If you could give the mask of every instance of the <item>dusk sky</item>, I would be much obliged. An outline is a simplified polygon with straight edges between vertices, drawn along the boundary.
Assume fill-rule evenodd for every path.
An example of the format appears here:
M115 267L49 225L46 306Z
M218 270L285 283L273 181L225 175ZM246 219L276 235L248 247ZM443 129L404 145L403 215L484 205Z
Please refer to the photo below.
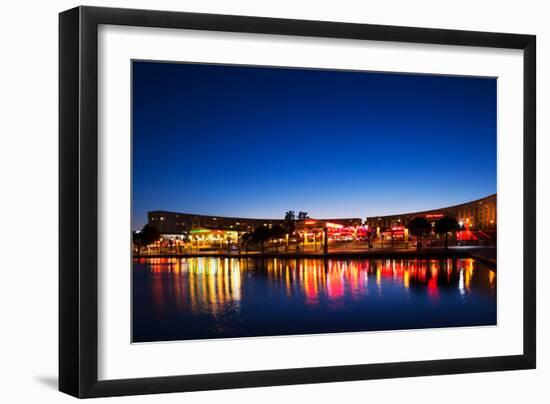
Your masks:
M312 218L364 217L431 209L470 201L496 192L496 79L318 70L175 63L133 62L133 229L140 227L147 222L147 211L162 210L212 215L260 218L283 218L286 210L307 211Z

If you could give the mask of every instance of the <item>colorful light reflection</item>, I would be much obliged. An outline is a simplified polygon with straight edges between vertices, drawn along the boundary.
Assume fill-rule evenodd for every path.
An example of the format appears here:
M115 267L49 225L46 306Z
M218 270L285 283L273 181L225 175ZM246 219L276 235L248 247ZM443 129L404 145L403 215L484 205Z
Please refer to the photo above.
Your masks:
M387 259L358 260L318 259L265 259L263 268L258 268L254 260L248 259L204 257L200 258L169 259L165 258L148 259L152 280L150 287L154 309L160 313L168 309L174 310L183 309L198 313L209 313L215 315L230 306L238 311L248 277L264 273L271 288L284 291L285 295L303 299L305 305L316 306L324 304L337 309L343 304L344 298L357 301L373 293L382 298L384 290L402 289L416 293L424 293L431 302L438 303L441 288L456 287L459 295L466 300L472 288L478 286L488 289L496 289L496 272L488 270L477 271L474 259L456 259L434 260L412 259L391 260Z

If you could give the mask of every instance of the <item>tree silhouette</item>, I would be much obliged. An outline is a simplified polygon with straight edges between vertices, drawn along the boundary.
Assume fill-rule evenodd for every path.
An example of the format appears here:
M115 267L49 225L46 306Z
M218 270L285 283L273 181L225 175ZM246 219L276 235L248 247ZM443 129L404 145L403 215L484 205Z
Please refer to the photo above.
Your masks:
M445 235L445 249L448 250L448 236L449 232L458 231L460 227L456 219L448 216L444 216L435 223L435 232L440 235Z
M300 221L305 220L309 218L308 213L303 211L300 211L298 214L298 220Z
M295 229L295 221L296 219L295 212L291 210L292 211L287 211L285 214L285 228L286 234L290 235L294 233Z
M147 224L140 230L133 232L133 243L137 246L138 250L138 257L141 253L141 248L157 241L160 239L160 234L158 230L154 227Z
M132 234L132 241L134 245L137 249L137 256L140 257L141 253L142 241L140 231L133 231Z
M142 228L141 232L142 238L144 242L145 246L153 243L159 240L161 236L158 230L154 227L147 224Z
M270 228L264 226L260 226L246 236L246 242L257 244L261 245L261 252L264 253L265 251L265 243L273 239L278 239L283 238L286 234L286 229L279 225L275 225Z
M408 229L411 234L417 238L417 251L419 251L421 247L422 239L423 237L428 236L431 230L431 226L430 222L423 217L418 216L414 218L410 221L408 225Z
M249 232L245 232L247 233L243 233L240 237L241 245L242 243L245 247L245 251L248 251L248 244L251 239L251 233Z
M285 218L284 220L288 222L292 222L296 220L295 211L290 210L285 213Z
M279 225L274 225L270 230L270 239L274 239L278 240L279 239L284 238L287 233L286 229L283 227ZM277 252L279 247L277 243Z
M264 253L265 251L265 243L271 239L272 237L271 229L265 226L259 226L251 233L250 234L249 242L256 244L260 244L261 248L261 252Z
M366 234L367 240L367 242L368 248L372 248L372 240L375 234L375 232L373 230L369 229Z

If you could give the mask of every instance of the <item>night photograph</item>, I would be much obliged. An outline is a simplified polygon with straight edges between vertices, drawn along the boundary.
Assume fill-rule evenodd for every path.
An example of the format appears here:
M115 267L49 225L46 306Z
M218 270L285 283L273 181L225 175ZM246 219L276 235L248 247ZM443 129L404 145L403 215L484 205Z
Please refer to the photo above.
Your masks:
M496 326L497 322L497 78L337 70L146 61L133 60L131 65L132 101L132 333L133 343L458 327Z

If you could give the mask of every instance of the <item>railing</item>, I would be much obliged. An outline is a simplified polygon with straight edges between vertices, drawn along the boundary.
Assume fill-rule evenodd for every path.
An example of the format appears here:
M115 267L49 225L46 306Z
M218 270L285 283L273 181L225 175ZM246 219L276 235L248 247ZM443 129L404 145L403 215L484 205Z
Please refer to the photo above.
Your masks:
M158 255L203 254L205 255L214 254L258 254L262 252L261 246L242 246L232 245L229 249L226 245L222 248L217 246L205 247L198 248L195 246L191 247L177 246L150 247L141 251L140 256ZM400 240L383 240L379 240L369 243L365 241L330 241L328 247L328 251L336 253L340 252L377 251L412 251L417 249L417 244L415 240L404 241ZM292 243L291 245L266 243L263 252L271 254L276 253L324 253L323 243L315 243L301 244ZM492 243L485 240L469 241L465 241L449 240L448 247L455 247L490 246ZM430 239L422 241L421 249L443 248L445 244L444 240L438 239ZM134 255L138 255L138 251L134 248Z

